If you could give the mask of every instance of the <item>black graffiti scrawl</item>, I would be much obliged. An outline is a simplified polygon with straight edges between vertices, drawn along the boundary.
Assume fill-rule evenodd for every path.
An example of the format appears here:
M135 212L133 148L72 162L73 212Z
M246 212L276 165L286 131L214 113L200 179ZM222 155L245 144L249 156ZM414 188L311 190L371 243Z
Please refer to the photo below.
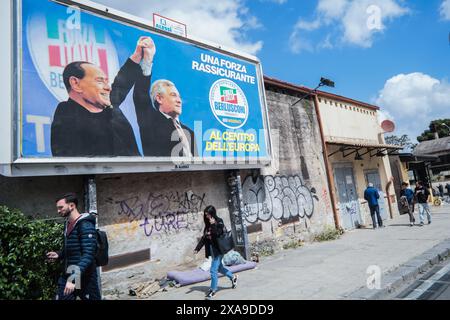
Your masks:
M257 221L268 221L273 218L279 220L282 218L288 218L298 216L302 218L306 217L311 218L314 212L314 198L317 202L319 199L316 195L316 190L313 188L310 189L304 185L302 179L298 176L259 176L255 177L250 175L245 178L242 189L244 206L244 217L248 223L253 223Z

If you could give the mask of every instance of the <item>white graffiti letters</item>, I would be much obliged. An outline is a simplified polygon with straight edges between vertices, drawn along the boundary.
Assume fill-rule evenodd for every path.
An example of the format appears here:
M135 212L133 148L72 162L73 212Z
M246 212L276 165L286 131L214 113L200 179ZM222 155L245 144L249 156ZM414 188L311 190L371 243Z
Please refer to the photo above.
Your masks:
M311 218L314 211L314 199L318 200L314 188L309 189L303 184L302 179L298 176L292 176L288 177L284 176L269 176L259 177L247 176L243 184L244 215L247 222L252 223L258 221L268 221L272 218L279 220L283 218L288 219L288 218L298 216L302 218L306 217Z

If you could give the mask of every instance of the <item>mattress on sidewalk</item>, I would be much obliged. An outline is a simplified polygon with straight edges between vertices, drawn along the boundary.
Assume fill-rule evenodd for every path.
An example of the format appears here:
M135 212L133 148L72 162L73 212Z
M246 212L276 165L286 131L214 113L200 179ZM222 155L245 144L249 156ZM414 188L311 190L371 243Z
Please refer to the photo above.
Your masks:
M167 278L170 280L175 280L181 286L183 286L199 282L202 282L210 279L210 271L205 271L197 267L196 269L188 271L169 271L167 274ZM253 269L257 266L256 262L250 261L245 262L247 263L230 266L225 267L234 273L251 269ZM222 277L223 275L219 273L219 277Z

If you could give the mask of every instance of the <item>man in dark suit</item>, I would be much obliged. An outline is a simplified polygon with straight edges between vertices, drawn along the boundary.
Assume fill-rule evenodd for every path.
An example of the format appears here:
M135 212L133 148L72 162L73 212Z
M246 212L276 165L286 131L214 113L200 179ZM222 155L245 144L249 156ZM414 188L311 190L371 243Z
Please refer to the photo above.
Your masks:
M141 37L134 52L121 68L115 79L114 83L110 86L108 78L99 67L91 63L83 61L72 62L65 67L63 77L69 96L68 100L59 104L55 111L51 128L51 148L53 157L114 156L140 156L132 127L119 108L134 84L137 78L142 72L140 65L141 63L145 37Z
M152 63L156 49L152 40L149 37L149 42L144 49L143 59L141 65L143 72L138 78L135 85L134 94L134 101L137 119L140 131L144 156L161 157L190 157L198 155L195 141L194 132L188 127L179 121L179 117L182 112L182 100L179 92L176 87L171 81L162 79L155 82L150 89Z

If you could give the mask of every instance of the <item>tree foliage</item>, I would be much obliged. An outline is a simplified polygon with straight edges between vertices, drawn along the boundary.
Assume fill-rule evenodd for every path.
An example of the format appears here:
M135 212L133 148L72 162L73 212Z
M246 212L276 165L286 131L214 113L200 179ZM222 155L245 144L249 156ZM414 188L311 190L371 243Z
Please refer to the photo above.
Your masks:
M421 135L416 138L419 142L431 140L435 139L435 134L433 133L437 132L440 138L445 137L450 135L450 119L438 119L430 122L429 129L425 130Z
M51 263L46 261L45 253L49 251L61 249L63 240L63 225L60 223L35 220L24 215L20 211L8 208L4 206L0 206L0 299L51 299L55 296L57 278L61 271L62 267L60 263Z

